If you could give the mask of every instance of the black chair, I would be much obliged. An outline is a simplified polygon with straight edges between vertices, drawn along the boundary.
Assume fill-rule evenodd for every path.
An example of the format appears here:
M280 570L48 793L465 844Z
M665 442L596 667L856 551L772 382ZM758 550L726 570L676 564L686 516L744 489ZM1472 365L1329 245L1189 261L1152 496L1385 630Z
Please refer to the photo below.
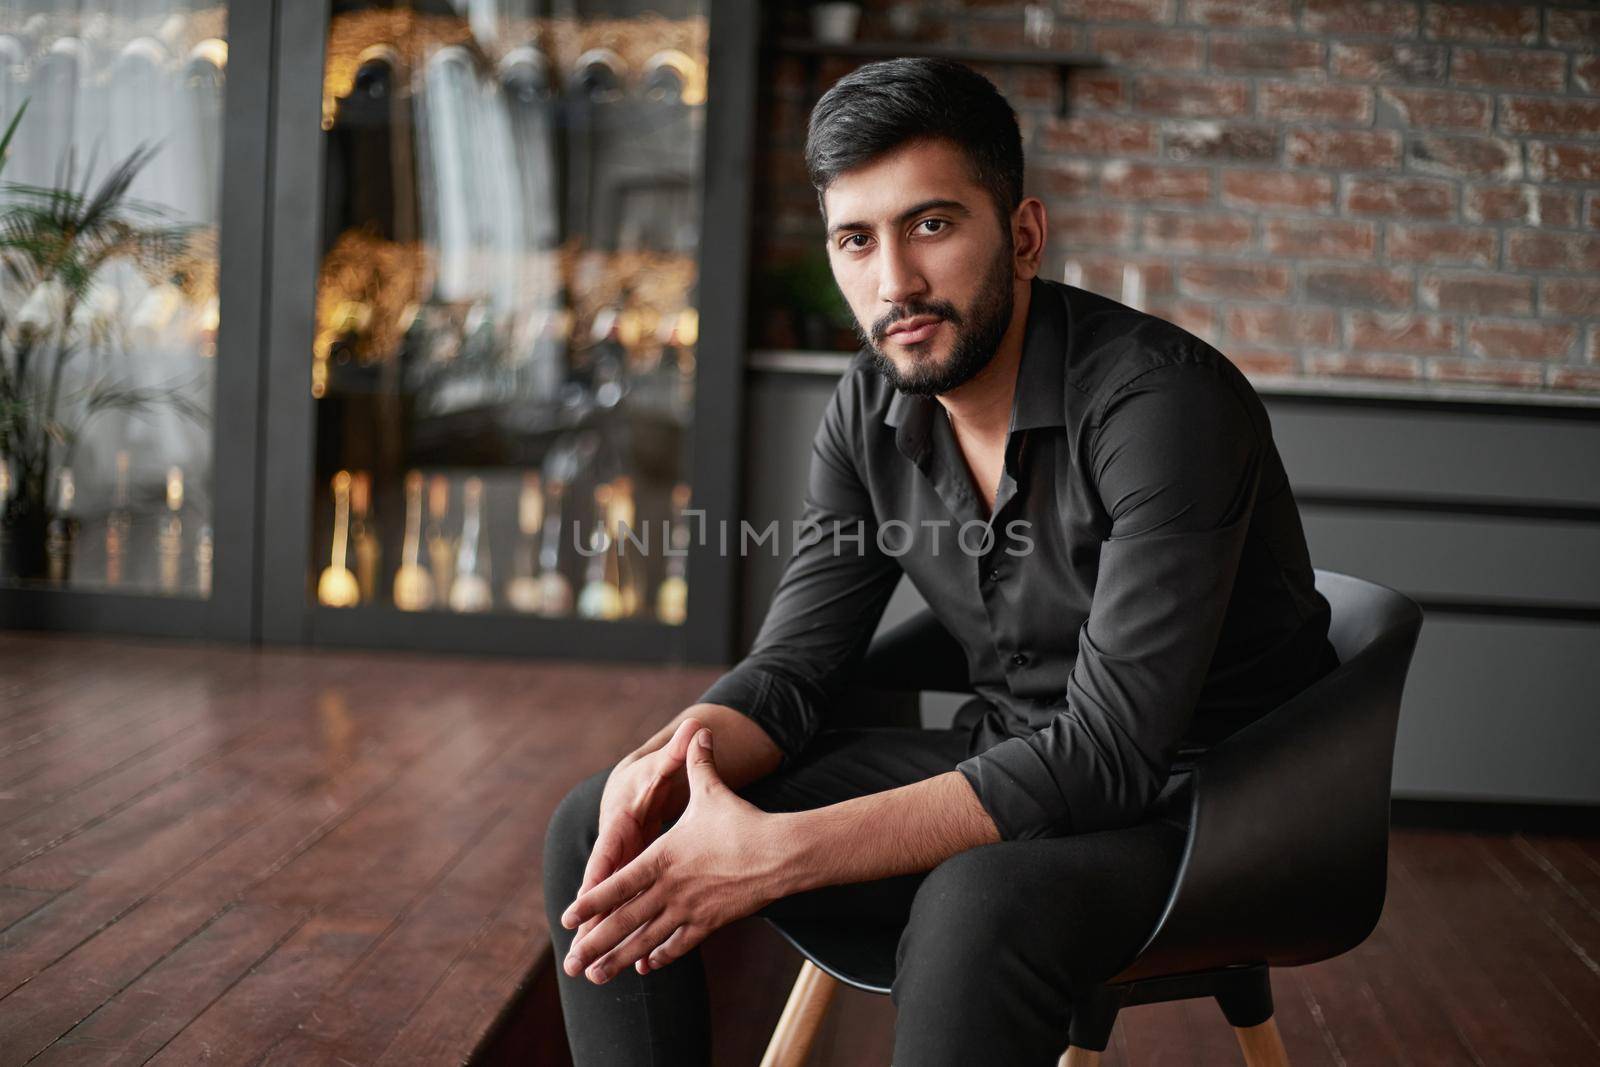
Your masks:
M1146 940L1104 984L1074 997L1065 1066L1096 1065L1121 1007L1195 997L1214 996L1233 1028L1250 1067L1288 1063L1273 1017L1269 967L1309 964L1339 955L1361 943L1378 923L1385 896L1393 748L1402 691L1421 623L1421 611L1410 599L1385 587L1341 574L1317 571L1316 584L1333 608L1330 635L1341 665L1301 694L1208 750L1194 763L1190 836L1162 917ZM806 959L763 1061L763 1067L799 1067L839 982L880 995L890 991L900 930L862 924L768 920ZM875 638L858 677L881 691L965 690L965 656L936 619L926 612Z

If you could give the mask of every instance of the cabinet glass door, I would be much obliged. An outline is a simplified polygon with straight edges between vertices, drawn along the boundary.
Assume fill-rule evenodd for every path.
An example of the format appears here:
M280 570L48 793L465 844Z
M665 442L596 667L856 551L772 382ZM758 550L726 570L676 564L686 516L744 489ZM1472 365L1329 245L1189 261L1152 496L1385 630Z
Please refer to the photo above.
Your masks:
M13 129L0 180L0 585L207 600L212 593L216 394L224 103L229 65L229 13L225 5L197 0L80 0L0 0L0 129Z
M311 548L304 596L313 608L439 616L486 615L678 626L686 619L688 511L696 505L689 464L695 394L708 19L701 3L664 4L632 15L524 0L417 3L334 3L329 11L322 92L321 210L313 337L303 381L313 397Z

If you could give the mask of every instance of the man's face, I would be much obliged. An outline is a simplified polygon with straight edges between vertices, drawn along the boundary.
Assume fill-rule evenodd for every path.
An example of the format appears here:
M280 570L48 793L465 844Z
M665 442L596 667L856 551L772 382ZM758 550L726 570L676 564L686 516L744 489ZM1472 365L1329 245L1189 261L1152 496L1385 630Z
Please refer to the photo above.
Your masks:
M1009 226L1001 226L990 193L974 181L969 164L957 146L945 140L911 143L838 177L824 192L829 257L835 279L852 310L863 342L874 354L876 367L899 392L927 395L945 393L970 379L990 362L1011 321L1014 305L1013 245Z

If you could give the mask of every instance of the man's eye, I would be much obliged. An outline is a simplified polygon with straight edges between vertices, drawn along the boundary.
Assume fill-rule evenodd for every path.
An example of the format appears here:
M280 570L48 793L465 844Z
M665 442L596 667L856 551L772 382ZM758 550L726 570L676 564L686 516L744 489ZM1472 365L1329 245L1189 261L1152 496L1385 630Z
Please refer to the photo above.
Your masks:
M859 249L862 245L851 243L858 239L865 240L867 235L861 234L851 234L843 239L842 244L846 249Z
M939 218L930 218L919 221L918 226L933 226L938 228L925 232L935 233L947 225L947 221Z

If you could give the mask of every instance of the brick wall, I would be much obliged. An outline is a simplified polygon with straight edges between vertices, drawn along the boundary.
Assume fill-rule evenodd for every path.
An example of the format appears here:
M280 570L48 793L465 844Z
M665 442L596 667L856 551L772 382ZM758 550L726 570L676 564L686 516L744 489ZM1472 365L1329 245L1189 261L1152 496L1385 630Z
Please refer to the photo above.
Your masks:
M1029 162L1028 191L1047 202L1052 228L1047 274L1058 279L1072 262L1084 286L1120 298L1127 265L1140 268L1146 308L1213 342L1252 374L1377 377L1600 391L1600 4L1520 4L1402 0L1056 0L1055 45L1100 58L1107 66L1074 75L1070 118L1057 118L1055 73L1041 68L980 67L1018 108ZM774 54L763 91L755 247L758 267L821 248L821 228L800 157L809 103L801 60ZM927 39L1006 47L1024 46L1022 4L923 4ZM756 314L755 345L792 344L780 317ZM882 0L867 3L860 37L887 37ZM820 65L816 93L851 65L830 60ZM805 29L792 12L773 21L772 34Z

